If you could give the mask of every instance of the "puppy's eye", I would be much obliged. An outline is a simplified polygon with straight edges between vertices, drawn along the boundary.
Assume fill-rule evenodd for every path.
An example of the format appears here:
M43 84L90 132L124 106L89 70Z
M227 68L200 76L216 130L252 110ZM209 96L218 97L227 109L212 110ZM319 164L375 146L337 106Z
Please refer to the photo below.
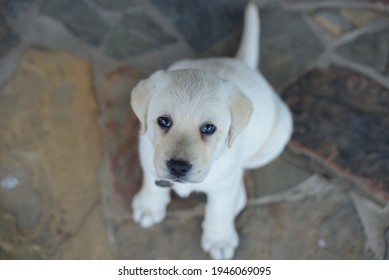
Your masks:
M172 126L172 122L170 118L165 116L162 116L157 119L158 125L162 128L170 128Z
M202 134L211 135L216 131L216 126L212 124L208 123L205 124L200 127L200 131Z

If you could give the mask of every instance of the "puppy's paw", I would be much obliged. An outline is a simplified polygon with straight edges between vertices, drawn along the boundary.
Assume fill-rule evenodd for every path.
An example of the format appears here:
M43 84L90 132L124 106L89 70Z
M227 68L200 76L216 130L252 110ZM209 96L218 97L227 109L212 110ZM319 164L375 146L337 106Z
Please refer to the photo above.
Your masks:
M144 228L148 228L160 222L165 218L166 214L166 204L162 201L154 201L149 200L143 195L138 193L134 198L132 204L133 213L132 214L134 220L138 223Z
M202 248L204 251L209 253L212 259L232 259L234 255L236 247L238 246L239 240L238 236L235 230L233 230L228 233L219 234L215 233L214 235L211 231L204 232L201 241Z

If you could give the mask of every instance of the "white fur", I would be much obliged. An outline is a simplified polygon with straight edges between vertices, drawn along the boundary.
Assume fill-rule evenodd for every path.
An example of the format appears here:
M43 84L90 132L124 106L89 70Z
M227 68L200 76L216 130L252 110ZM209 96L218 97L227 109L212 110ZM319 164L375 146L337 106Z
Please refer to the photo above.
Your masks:
M256 69L258 64L259 58L259 42L258 38L260 37L260 23L257 8L254 3L250 3L247 7L245 12L244 27L245 27L239 48L235 57L242 61L252 69Z
M172 189L179 195L185 197L194 191L207 193L207 201L204 220L202 224L203 232L201 243L203 249L216 259L232 259L239 240L234 224L235 217L246 205L246 196L242 178L245 168L258 168L270 162L280 154L289 140L292 129L292 118L288 109L262 75L253 69L257 63L258 39L248 39L247 35L259 34L258 26L252 26L253 23L259 23L257 11L253 3L247 7L243 39L237 59L227 58L217 58L197 60L186 60L175 63L166 71L159 71L133 89L132 106L142 125L140 140L140 156L144 179L142 187L133 200L133 218L144 227L149 227L163 220L166 214L166 208L170 200L170 189L157 186L155 182L159 180L174 180L165 163L172 158L184 159L192 164L192 169L179 183L173 182ZM204 121L216 124L217 129L214 135L205 137L200 134L198 128ZM166 132L157 125L157 117L165 114L173 119L173 126Z

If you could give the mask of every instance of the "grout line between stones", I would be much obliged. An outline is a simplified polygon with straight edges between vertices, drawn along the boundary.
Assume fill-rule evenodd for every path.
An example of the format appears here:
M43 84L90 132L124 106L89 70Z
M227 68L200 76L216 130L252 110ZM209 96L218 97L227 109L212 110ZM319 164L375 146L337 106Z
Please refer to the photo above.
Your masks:
M389 244L384 245L387 241L385 237L385 232L389 227L389 203L388 203L382 207L376 204L371 201L366 199L355 192L350 192L349 196L350 196L355 208L359 218L365 234L366 239L365 244L365 249L370 249L374 254L375 258L379 259L383 259L388 252L385 252Z
M314 67L326 67L332 64L338 65L360 73L369 77L389 89L389 78L368 66L355 62L336 53L336 49L364 35L368 34L375 33L389 29L389 22L387 21L381 22L362 28L357 29L349 32L333 42L330 42L325 34L307 13L303 12L302 16L307 25L321 42L325 49L321 55L313 62L313 66L307 68L300 76L301 77L311 69ZM385 65L389 69L389 60Z
M310 15L306 12L302 12L302 17L305 23L308 27L313 32L316 37L321 43L325 50L329 48L328 47L332 44L328 41L332 40L330 35L327 35L326 31L325 33L321 26L318 25L311 15Z
M366 76L379 83L385 87L389 89L389 79L385 76L371 68L362 64L352 61L339 55L335 53L331 53L328 57L331 63L340 66L345 67L358 72Z
M381 22L362 28L351 31L342 36L341 38L337 40L330 46L329 45L329 50L333 51L334 50L339 47L352 41L363 35L374 33L382 31L389 29L389 22Z
M312 11L320 9L330 9L345 8L364 9L368 9L382 12L389 13L389 5L386 5L378 3L362 3L338 1L335 0L322 2L314 2L295 4L297 3L290 4L283 0L277 0L282 8L293 11Z

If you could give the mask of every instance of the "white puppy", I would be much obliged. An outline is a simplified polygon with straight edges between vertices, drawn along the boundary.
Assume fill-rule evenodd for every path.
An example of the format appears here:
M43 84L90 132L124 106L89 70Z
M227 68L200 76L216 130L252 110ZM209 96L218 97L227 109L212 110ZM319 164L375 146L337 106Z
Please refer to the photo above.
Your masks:
M133 90L131 102L133 110L141 122L140 145L140 157L143 170L143 184L133 201L133 219L144 227L149 227L163 220L166 214L166 208L170 200L170 186L178 195L186 197L193 191L206 193L207 197L201 242L202 248L216 259L232 259L239 240L234 224L235 218L247 203L243 180L244 169L260 167L270 162L280 154L290 138L292 127L292 120L290 112L261 74L256 71L259 49L259 19L257 9L253 3L246 8L243 38L236 58L218 58L198 60L188 60L177 62L166 71L158 71L149 78L140 82Z

